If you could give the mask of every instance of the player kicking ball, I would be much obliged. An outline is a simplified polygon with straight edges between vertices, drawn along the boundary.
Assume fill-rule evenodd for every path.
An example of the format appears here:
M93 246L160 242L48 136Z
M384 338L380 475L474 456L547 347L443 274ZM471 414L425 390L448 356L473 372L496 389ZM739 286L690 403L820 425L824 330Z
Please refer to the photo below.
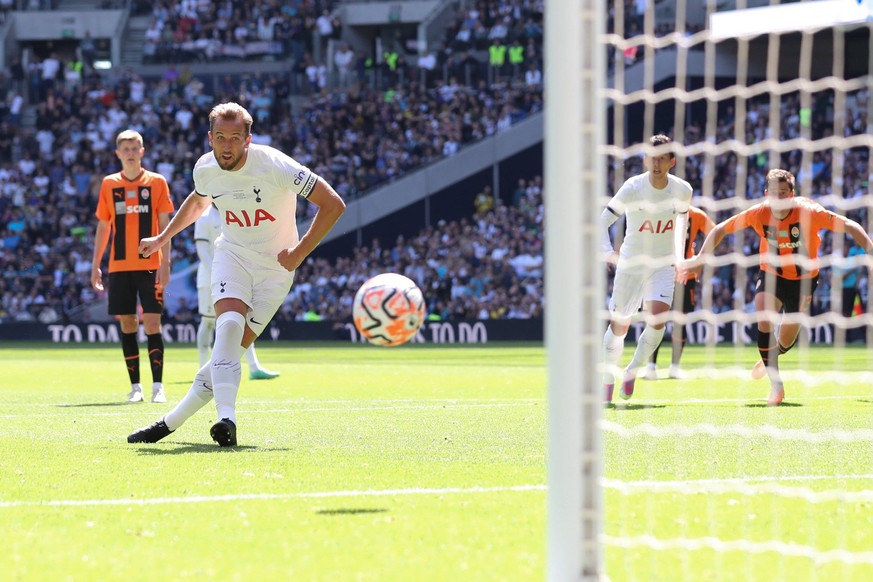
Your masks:
M193 173L195 188L163 231L156 236L142 239L139 251L147 257L169 243L172 237L197 220L212 202L221 216L221 234L216 241L211 280L212 297L217 315L214 346L211 359L199 369L188 392L175 408L153 424L129 435L129 443L157 442L179 428L189 418L214 398L218 421L211 427L210 436L222 447L237 446L236 400L241 380L241 356L272 319L290 290L296 269L333 227L344 211L345 204L333 188L311 170L273 147L251 144L252 115L237 103L224 103L214 107L209 116L209 144L213 148L196 162ZM318 210L306 233L298 238L295 215L298 195L315 204Z
M755 307L757 316L758 344L761 362L752 372L759 377L768 376L771 386L767 405L780 405L785 395L784 385L779 372L779 356L790 350L796 343L801 324L797 315L808 312L817 283L819 272L816 263L821 242L819 232L824 229L837 233L848 233L869 255L873 250L873 242L861 226L854 221L826 209L816 202L806 198L795 196L795 176L786 170L774 169L767 172L765 200L717 225L707 237L696 256L681 263L680 270L699 273L707 256L714 251L726 235L752 228L760 238L760 270L756 284ZM779 338L775 339L773 318L781 312Z
M648 171L627 180L609 202L601 216L602 245L609 264L616 266L613 290L609 303L610 321L604 337L604 397L606 404L612 401L615 382L615 370L622 355L631 320L642 304L647 313L646 326L639 339L633 358L624 370L619 396L625 400L632 397L638 370L647 363L664 336L667 311L672 307L677 272L675 265L682 258L687 227L687 217L693 190L688 183L668 173L676 164L675 153L661 149L646 156L644 162ZM618 253L614 249L608 229L622 216L626 216L627 233ZM652 146L666 146L673 141L665 135L656 135L649 140Z

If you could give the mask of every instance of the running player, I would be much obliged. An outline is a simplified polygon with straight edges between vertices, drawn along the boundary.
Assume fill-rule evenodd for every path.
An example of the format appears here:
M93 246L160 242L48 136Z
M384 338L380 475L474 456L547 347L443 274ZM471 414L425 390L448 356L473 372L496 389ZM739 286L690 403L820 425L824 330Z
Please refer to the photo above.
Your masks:
M215 204L222 220L222 233L216 242L212 278L212 296L217 314L215 340L211 359L197 372L189 392L175 408L155 423L128 436L128 442L156 442L174 431L214 397L219 420L210 429L210 436L222 447L235 446L237 442L236 398L241 380L241 354L265 328L288 294L297 268L329 232L345 210L345 204L333 188L308 168L273 147L251 144L252 117L246 109L235 103L224 103L214 107L209 116L209 142L212 149L196 162L193 174L195 188L166 228L158 236L142 239L139 252L148 257L170 241L172 237L197 220L211 202ZM319 206L307 232L298 238L295 214L298 195Z
M141 134L134 130L125 130L117 136L115 153L122 165L122 171L103 177L96 213L97 223L91 273L91 285L100 292L104 289L101 263L111 235L112 240L109 263L108 288L108 313L118 318L121 329L121 345L131 387L126 401L141 403L144 399L140 376L140 360L137 336L139 321L137 314L137 297L142 308L152 379L152 402L167 402L162 382L164 347L161 325L163 306L163 287L169 282L170 266L169 244L146 257L138 251L140 239L155 235L167 226L174 208L166 180L162 175L144 169L141 163L145 150Z
M196 277L200 318L197 334L197 342L200 364L201 368L209 359L215 327L215 312L211 292L211 282L212 262L214 255L214 244L221 231L221 221L218 211L214 205L209 205L201 217L196 220L194 227L194 234L196 249L199 260ZM254 380L277 378L281 373L262 368L256 354L253 343L245 352L246 359L249 367L249 378Z
M690 206L688 216L688 229L685 242L684 258L690 258L694 256L694 249L698 235L706 236L716 225L700 208ZM685 376L680 367L680 362L688 337L686 326L673 323L672 359L669 371L669 378L680 379ZM698 277L697 273L691 273L683 281L680 277L680 285L673 300L681 296L681 308L683 314L692 313L696 308ZM660 345L653 353L644 375L647 380L657 380L657 358L659 351Z
M760 237L760 270L756 284L755 307L757 315L758 346L763 368L771 383L768 405L780 405L784 398L784 384L779 373L778 359L795 345L801 324L795 314L808 312L817 285L819 272L816 262L821 241L819 234L822 229L840 233L848 233L867 254L873 253L873 242L861 226L854 221L829 211L816 202L809 199L795 196L795 176L786 170L774 169L767 172L765 200L717 225L706 238L698 254L680 265L681 270L699 272L707 255L711 254L725 236L751 227ZM774 338L774 325L770 318L781 312L779 339Z
M601 217L601 230L608 263L616 265L613 292L609 302L610 323L604 337L605 366L604 377L604 396L606 402L611 402L615 383L615 368L620 360L631 319L643 305L648 315L645 328L639 339L633 358L624 371L620 395L624 400L632 397L638 369L645 365L663 338L666 315L673 302L676 273L675 264L681 259L692 192L690 184L668 173L676 164L675 154L661 147L644 157L648 171L627 180L609 202ZM609 234L609 228L622 214L627 216L627 234L617 254ZM673 141L665 135L656 135L649 140L652 146L668 146Z

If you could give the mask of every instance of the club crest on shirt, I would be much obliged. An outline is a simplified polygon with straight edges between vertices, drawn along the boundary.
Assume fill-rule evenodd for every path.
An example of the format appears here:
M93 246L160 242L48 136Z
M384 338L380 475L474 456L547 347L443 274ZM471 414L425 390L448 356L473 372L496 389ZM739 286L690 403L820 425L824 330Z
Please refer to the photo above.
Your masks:
M144 187L140 190L140 196L143 200L147 200L150 196L150 192L148 188Z

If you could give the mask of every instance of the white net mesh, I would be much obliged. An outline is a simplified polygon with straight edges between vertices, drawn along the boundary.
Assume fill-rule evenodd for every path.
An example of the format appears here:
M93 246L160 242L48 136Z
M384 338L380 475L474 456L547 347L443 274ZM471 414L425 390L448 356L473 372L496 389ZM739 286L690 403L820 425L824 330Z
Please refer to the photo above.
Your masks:
M727 236L705 263L692 310L677 292L655 371L640 369L632 399L616 401L603 412L605 572L613 580L873 580L873 394L873 354L866 344L873 318L867 310L870 282L865 244L848 235L797 223L800 230L814 229L821 238L816 261L804 246L793 259L799 275L819 268L817 287L810 278L798 282L797 296L812 298L793 315L754 304L760 291L784 297L770 276L759 282L761 234L749 227ZM608 164L606 204L627 178L644 172L643 155L660 152L649 147L647 138L660 133L672 136L677 160L673 173L692 184L692 205L702 209L716 224L763 201L768 170L780 168L796 176L796 193L856 222L869 234L871 134L867 115L873 111L871 25L868 19L846 22L833 2L834 26L820 16L804 29L755 34L763 19L779 26L815 2L708 2L615 0L607 2L607 31L609 126L605 152ZM774 324L774 339L794 322L801 324L797 343L777 358L785 392L781 406L768 406L773 376L753 379L752 368L761 357L757 340L759 318ZM739 19L718 40L711 34L710 17L716 9L749 10ZM645 324L659 321L641 313L634 318L619 365L627 366ZM616 249L624 237L623 219L611 227ZM753 12L762 5L795 13ZM801 243L813 245L805 232ZM845 1L866 8L865 2Z

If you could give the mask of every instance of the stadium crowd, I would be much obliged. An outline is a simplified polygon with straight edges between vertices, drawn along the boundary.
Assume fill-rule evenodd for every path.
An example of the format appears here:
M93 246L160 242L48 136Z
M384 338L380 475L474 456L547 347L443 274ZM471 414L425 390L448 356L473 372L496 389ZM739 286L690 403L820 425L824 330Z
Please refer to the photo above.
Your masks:
M190 190L192 165L207 146L203 139L208 108L215 102L237 99L255 115L254 140L285 150L326 178L347 199L444 156L453 155L466 144L496 133L542 108L541 86L521 83L461 85L455 80L424 86L413 80L380 89L357 82L335 91L322 87L298 113L289 107L289 75L245 74L237 77L227 76L208 86L185 65L169 65L161 78L142 78L131 69L101 75L72 55L66 60L54 53L25 64L15 59L0 80L0 88L5 96L0 112L0 320L65 320L96 298L89 285L87 267L92 245L93 215L101 176L119 170L113 143L118 132L129 127L142 132L146 147L144 166L165 175L177 200ZM151 10L177 25L178 10L217 12L217 8L200 2L156 3ZM195 260L193 242L181 239L174 243L175 269L183 268ZM267 7L259 3L250 9L230 11L235 22L262 16ZM31 127L24 119L25 96L36 106L35 120ZM224 10L241 3L225 3Z
M353 56L354 74L334 90L327 87L321 65L310 62L314 39L334 35L341 27L326 5L225 2L219 4L185 1L141 4L164 26L160 39L177 39L186 17L185 34L195 38L244 27L264 36L263 23L270 22L285 51L307 67L281 75L252 73L203 81L185 63L169 64L161 78L143 78L130 69L101 75L55 54L23 64L14 59L0 82L0 188L0 320L67 320L96 298L88 282L99 177L119 169L113 152L115 134L129 126L142 132L146 143L144 166L166 176L177 201L190 191L192 165L207 146L203 140L208 109L217 101L238 100L255 115L254 141L282 149L326 178L347 200L430 162L456 153L465 145L495 133L542 109L541 73L542 3L531 0L468 3L445 30L445 46L432 57L444 75L415 75L415 69L432 70L424 53L415 67L402 58L385 60L387 87L367 82L365 55ZM465 221L435 224L410 240L398 240L383 248L378 240L337 262L315 258L301 268L297 285L278 316L284 319L347 319L356 286L375 272L390 270L406 273L425 288L434 317L496 318L537 316L542 311L542 179L534 176L515 192L512 203L478 211ZM745 198L761 197L769 160L764 156L751 158L742 170L735 155L715 159L712 199L719 201L735 197L738 180L745 179ZM807 123L813 139L821 139L833 126L833 92L820 92L809 111L802 111L797 95L784 95L780 112L780 137L796 137ZM844 199L868 193L868 152L847 149L842 163ZM770 136L769 96L749 100L744 125L747 144ZM753 289L735 289L732 267L715 273L714 308L725 309L738 297L750 304ZM815 198L831 194L832 152L816 152L812 167L812 191L800 193ZM847 96L845 135L864 133L868 111L865 90ZM679 174L691 183L697 196L703 195L706 156L687 157ZM312 83L312 98L296 113L288 105L296 73ZM179 236L174 242L174 270L179 271L196 260L193 241ZM538 75L520 75L505 52L491 50L504 42L518 48ZM715 143L733 138L737 121L729 108L718 118ZM703 122L692 115L682 139L687 145L706 139ZM617 171L610 167L610 190L641 169L630 159ZM830 279L824 270L814 309L828 309ZM798 152L785 155L785 166L805 184ZM285 36L288 22L302 24L302 46ZM37 107L32 128L23 118L27 99ZM639 3L628 1L629 22L640 21ZM848 215L866 226L866 210L849 210ZM312 210L301 201L299 215L306 218ZM717 221L731 212L725 209L712 217ZM822 250L829 253L833 243L826 238ZM751 237L743 245L751 253Z

